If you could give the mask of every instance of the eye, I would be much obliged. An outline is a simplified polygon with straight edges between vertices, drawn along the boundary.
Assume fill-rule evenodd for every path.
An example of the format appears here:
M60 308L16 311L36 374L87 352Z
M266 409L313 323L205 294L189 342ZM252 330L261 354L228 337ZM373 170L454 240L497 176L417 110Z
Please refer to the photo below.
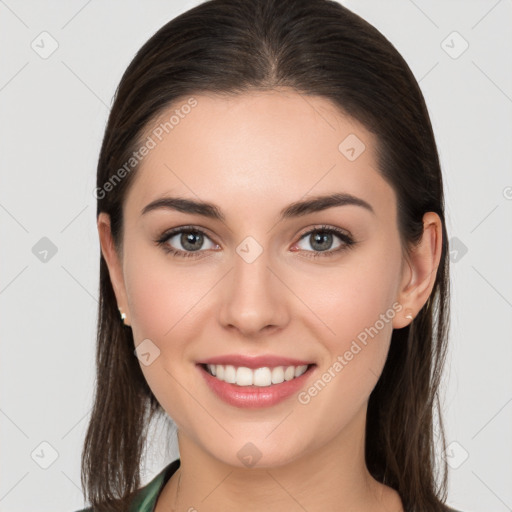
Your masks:
M323 226L314 228L302 235L298 244L303 240L313 248L313 251L308 250L306 247L305 251L311 253L307 257L332 256L354 246L356 243L349 234L338 228L326 226ZM336 245L336 237L338 241ZM303 247L298 247L304 250ZM333 244L335 244L333 249Z
M204 231L196 227L190 226L183 226L164 232L155 242L167 252L172 254L177 257L199 257L204 251L219 248L218 244L214 243ZM338 228L327 226L321 226L312 229L302 235L299 241L296 245L301 250L307 253L307 257L326 257L333 256L353 246L357 243L349 234ZM313 250L308 249L300 246L303 240L309 244ZM209 242L209 246L204 247L205 242Z
M165 251L179 257L195 257L197 253L207 249L218 248L218 245L212 242L205 232L197 228L187 226L176 228L166 232L155 242L162 247ZM210 247L204 247L205 241L210 241Z

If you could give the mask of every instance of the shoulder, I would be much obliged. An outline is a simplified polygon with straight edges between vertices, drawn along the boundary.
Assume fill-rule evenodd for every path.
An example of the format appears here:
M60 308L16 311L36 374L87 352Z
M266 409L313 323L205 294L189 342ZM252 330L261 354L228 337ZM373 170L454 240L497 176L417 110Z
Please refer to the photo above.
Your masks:
M148 483L134 492L132 496L129 512L153 512L158 497L164 486L170 478L180 466L180 459L177 459L165 467ZM93 507L88 507L74 512L94 512Z

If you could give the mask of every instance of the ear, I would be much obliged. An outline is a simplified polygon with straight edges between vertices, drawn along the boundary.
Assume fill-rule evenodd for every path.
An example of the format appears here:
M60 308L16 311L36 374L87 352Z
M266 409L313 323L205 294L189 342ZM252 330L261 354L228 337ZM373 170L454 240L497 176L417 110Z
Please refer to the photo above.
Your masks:
M399 315L396 315L393 321L393 328L402 328L411 323L428 299L434 286L442 250L442 222L439 216L433 212L427 212L423 218L423 234L419 243L411 249L404 266L402 279L397 300L403 307Z
M110 278L116 298L118 306L125 315L124 324L129 325L130 314L128 306L127 298L122 267L122 262L113 241L111 231L110 217L106 212L102 212L98 215L97 226L102 254L106 262L109 272Z

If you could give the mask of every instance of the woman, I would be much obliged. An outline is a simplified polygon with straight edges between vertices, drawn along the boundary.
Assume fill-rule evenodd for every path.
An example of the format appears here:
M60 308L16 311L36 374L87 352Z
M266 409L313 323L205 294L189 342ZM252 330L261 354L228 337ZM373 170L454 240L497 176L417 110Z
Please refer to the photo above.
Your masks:
M385 37L372 26L336 2L325 0L210 0L166 23L140 50L122 77L109 118L99 160L96 193L101 255L96 397L83 451L82 482L91 510L142 511L287 510L446 511L446 463L434 460L435 442L444 449L443 421L434 427L449 321L449 280L442 177L435 141L423 96L407 64ZM177 426L180 458L164 468L150 483L141 488L139 468L150 421L167 414Z

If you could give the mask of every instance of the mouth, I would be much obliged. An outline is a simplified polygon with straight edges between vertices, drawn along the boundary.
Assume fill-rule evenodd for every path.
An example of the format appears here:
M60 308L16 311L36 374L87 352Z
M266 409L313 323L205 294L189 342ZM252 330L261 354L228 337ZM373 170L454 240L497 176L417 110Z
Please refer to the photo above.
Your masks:
M211 364L199 363L199 365L204 371L217 380L240 387L251 389L276 386L289 381L297 379L313 369L317 365L313 363L297 365L265 366L254 368L224 364Z

